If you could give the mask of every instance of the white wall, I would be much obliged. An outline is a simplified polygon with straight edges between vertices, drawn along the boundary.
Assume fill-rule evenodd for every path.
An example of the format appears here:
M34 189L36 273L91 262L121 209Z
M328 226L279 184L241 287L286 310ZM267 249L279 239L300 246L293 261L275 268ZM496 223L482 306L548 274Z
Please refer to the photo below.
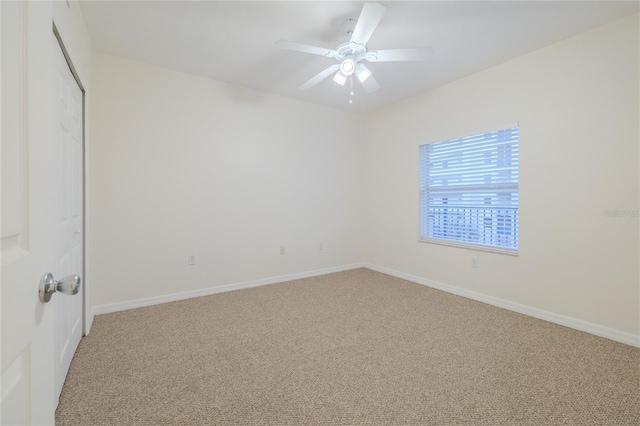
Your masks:
M91 155L92 237L96 247L92 252L92 266L96 306L350 264L360 260L360 208L359 187L361 156L360 116L102 54L94 54L94 95L92 103ZM197 255L197 265L187 266L188 253ZM279 246L286 246L286 255L279 255ZM323 243L324 251L318 251L318 243Z
M639 209L639 55L638 14L508 62L367 115L365 124L366 238L366 260L370 263L408 274L540 309L635 335L640 333L639 221L637 217L605 217L604 209ZM520 122L520 245L518 257L468 250L418 242L418 145L470 134L513 122ZM471 257L479 257L479 268L471 269Z

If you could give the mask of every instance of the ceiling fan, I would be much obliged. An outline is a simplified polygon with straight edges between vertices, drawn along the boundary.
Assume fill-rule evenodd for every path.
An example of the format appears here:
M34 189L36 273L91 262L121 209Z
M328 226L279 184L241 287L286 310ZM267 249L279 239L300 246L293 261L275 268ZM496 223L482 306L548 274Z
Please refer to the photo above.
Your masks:
M372 92L380 88L370 69L361 61L376 62L407 61L419 61L428 59L433 53L433 49L429 47L381 50L368 50L366 45L386 11L385 7L378 3L365 3L355 26L351 34L350 40L337 46L334 50L285 40L281 40L275 43L281 48L333 58L339 62L325 69L300 86L299 90L308 90L334 73L333 81L343 87L348 78L352 82L354 74L366 92ZM350 93L353 95L353 88Z

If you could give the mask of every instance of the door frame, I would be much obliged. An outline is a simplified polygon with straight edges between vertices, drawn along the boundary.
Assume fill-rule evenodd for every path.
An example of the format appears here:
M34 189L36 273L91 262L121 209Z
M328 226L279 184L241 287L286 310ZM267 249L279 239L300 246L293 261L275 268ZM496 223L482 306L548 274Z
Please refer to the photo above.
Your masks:
M87 271L86 266L87 262L86 237L86 224L87 220L86 197L86 106L86 91L82 83L55 23L56 22L52 22L53 33L57 41L73 77L81 91L82 95L82 185L82 214L83 218L82 223L82 269L83 273L82 282L83 289L82 294L82 335L86 336L89 332L88 322L90 313L88 309L87 290Z

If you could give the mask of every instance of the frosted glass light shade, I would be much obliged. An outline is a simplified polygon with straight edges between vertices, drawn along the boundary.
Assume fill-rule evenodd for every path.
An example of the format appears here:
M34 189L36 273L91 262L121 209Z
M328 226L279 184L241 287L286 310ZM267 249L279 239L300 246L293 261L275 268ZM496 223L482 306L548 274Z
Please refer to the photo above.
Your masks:
M345 83L347 79L348 78L339 71L334 75L333 80L333 81L342 86L344 86Z
M354 73L356 66L356 65L353 59L349 58L343 61L340 66L340 70L341 72L344 76L348 76Z
M368 79L372 74L370 70L363 64L358 64L356 73L357 77L361 83L362 83Z

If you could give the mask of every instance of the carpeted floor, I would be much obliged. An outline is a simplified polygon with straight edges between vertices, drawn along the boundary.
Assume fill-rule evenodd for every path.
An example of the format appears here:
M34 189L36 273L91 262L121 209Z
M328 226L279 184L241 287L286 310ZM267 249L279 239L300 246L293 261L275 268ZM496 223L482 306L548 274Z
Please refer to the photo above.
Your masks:
M365 269L361 269L111 314L97 316L90 335L81 341L66 381L56 415L57 425L477 425L640 425L640 350L632 347L432 289Z

